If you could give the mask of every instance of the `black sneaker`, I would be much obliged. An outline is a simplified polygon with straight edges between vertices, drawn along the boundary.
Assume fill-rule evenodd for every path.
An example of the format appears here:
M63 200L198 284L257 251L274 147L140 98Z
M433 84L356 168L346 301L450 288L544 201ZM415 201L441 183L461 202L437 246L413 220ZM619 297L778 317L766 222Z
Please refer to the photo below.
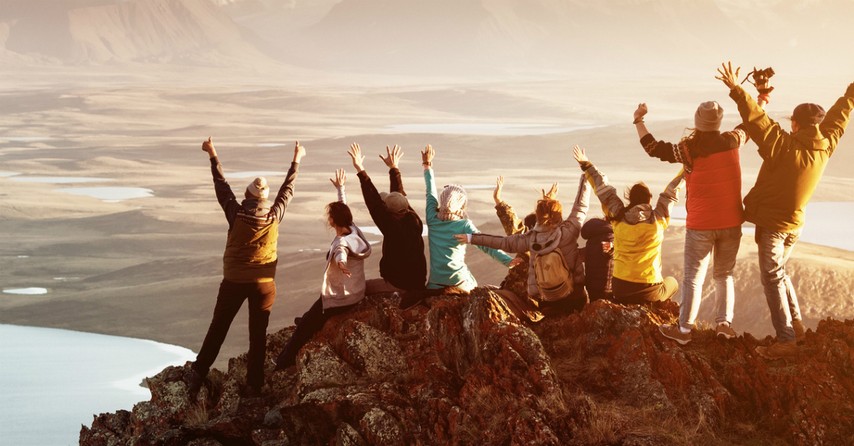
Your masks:
M423 294L415 291L406 291L401 294L401 299L398 307L402 310L407 310L416 306L423 301Z

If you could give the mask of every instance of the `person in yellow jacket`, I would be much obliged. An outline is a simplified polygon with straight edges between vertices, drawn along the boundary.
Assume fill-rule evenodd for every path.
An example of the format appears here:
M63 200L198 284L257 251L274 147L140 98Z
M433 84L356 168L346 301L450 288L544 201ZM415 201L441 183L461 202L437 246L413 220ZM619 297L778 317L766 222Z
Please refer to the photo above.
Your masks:
M797 296L786 268L786 263L800 234L805 218L805 208L820 180L829 159L846 129L854 102L854 83L849 84L845 93L827 112L819 105L810 103L798 104L791 117L791 132L785 131L780 124L771 119L757 103L739 84L739 67L734 70L731 63L723 64L716 77L730 89L730 96L737 105L748 135L758 145L758 152L763 161L754 186L744 198L746 220L756 225L755 238L758 248L760 275L776 335L777 342L768 347L759 346L756 353L770 360L797 354L796 338L803 336L804 330Z
M635 184L628 193L629 205L625 205L613 186L608 183L608 178L590 162L583 148L576 146L574 156L589 181L593 185L601 203L607 219L612 222L614 234L614 263L612 283L613 298L617 303L636 304L669 300L678 290L678 283L674 277L662 277L661 245L665 230L669 224L672 207L678 201L677 194L684 180L684 173L682 169L660 195L655 207L651 205L652 196L647 186L642 183Z

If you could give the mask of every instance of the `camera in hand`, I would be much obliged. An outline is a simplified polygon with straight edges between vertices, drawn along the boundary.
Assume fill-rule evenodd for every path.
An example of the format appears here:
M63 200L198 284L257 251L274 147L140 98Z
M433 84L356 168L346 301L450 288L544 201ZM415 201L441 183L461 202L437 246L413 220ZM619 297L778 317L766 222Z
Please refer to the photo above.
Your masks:
M773 91L774 87L768 85L770 79L776 72L770 67L762 69L755 68L748 74L742 82L742 84L752 77L751 83L756 87L758 92L766 95L772 91Z

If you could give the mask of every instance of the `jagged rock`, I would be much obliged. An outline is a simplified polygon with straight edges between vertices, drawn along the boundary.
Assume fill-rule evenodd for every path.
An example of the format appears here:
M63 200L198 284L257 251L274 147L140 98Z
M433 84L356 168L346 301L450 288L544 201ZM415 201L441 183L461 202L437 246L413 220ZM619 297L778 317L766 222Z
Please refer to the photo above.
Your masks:
M227 374L214 370L196 401L188 401L185 380L189 367L172 367L147 380L153 399L136 405L133 411L98 415L90 428L82 428L80 440L83 445L257 444L270 446L312 444L359 445L421 444L546 445L622 444L627 445L686 444L846 444L854 428L854 321L822 321L799 346L799 357L786 361L764 361L754 353L755 346L769 343L771 339L757 340L748 334L731 340L717 338L712 330L697 330L691 343L682 347L660 336L657 325L676 320L678 307L672 303L643 306L624 306L598 300L580 313L547 319L532 327L523 325L495 293L478 288L469 296L442 296L432 299L429 308L422 306L403 312L392 299L372 297L348 314L333 317L302 351L295 367L283 372L268 371L264 398L241 398L246 355L230 360ZM268 336L268 355L279 352L293 331L290 327Z

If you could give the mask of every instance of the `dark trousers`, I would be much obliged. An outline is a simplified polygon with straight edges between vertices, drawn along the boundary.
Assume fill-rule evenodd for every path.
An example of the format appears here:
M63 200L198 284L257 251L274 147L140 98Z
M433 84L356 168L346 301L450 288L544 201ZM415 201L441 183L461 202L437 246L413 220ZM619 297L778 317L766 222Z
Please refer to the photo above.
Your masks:
M227 335L231 323L242 305L244 300L248 299L249 305L249 327L250 343L248 355L247 376L247 384L258 389L264 384L264 365L266 342L266 333L271 309L276 297L276 287L275 282L252 283L236 283L223 280L220 287L212 320L202 346L193 367L201 376L206 376L210 367L214 362Z
M564 298L554 301L539 301L539 311L548 317L559 316L581 311L589 301L588 295L582 284L575 284L574 288L571 294Z
M358 304L331 308L324 310L322 303L322 298L319 298L312 306L300 319L292 336L285 346L283 350L278 356L276 361L278 369L285 368L295 365L298 352L315 334L321 330L328 319L333 316L344 313Z

